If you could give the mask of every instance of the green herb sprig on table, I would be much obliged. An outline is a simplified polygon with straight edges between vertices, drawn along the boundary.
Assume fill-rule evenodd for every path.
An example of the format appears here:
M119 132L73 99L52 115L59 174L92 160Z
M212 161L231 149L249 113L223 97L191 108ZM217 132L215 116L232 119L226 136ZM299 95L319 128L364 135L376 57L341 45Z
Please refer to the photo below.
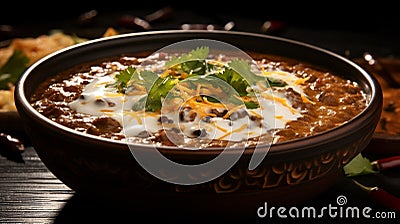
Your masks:
M364 157L361 153L359 153L347 164L343 167L343 169L345 173L346 176L351 177L362 175L372 174L374 173L378 173L378 171L375 171L372 167L371 162L368 158Z

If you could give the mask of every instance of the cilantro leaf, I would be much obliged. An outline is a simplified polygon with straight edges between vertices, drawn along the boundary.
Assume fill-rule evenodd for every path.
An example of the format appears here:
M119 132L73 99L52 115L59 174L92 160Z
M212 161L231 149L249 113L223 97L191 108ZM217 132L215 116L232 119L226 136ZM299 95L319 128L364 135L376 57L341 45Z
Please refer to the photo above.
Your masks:
M205 60L196 60L194 61L189 61L185 62L180 65L180 70L191 75L203 75L207 69L207 62L206 64Z
M254 101L244 101L244 103L247 109L255 109L260 107L258 103Z
M113 83L108 85L108 87L111 87L116 88L119 93L125 93L128 89L132 87L132 84L136 84L144 86L146 89L148 91L158 77L159 76L155 73L151 71L144 70L139 72L136 68L135 68L131 66L126 69L119 72L115 77L116 81Z
M133 104L132 109L134 111L140 111L144 109L145 109L146 104L147 96L145 96L141 98Z
M23 54L23 52L19 50L14 50L13 54L12 55L8 60L0 69L0 89L9 89L9 84L16 84L16 83L23 72L25 71L27 67L29 62L29 58Z
M136 72L136 69L133 67L129 67L126 69L121 71L116 75L115 76L115 82L111 84L108 84L107 87L109 87L116 88L117 92L121 93L125 93L129 81Z
M289 84L287 84L287 83L282 80L270 77L267 77L268 83L270 87L283 87Z
M265 78L266 77L257 75L251 71L251 69L250 65L246 60L242 59L235 58L233 59L228 64L229 68L230 68L237 72L242 77L243 81L247 82L249 84L247 85L252 85L257 82L265 80Z
M133 67L128 67L128 68L120 72L116 76L117 81L126 85L128 85L127 84L131 78L136 78L132 76L136 75L137 77L136 69Z
M207 59L209 52L209 47L203 46L201 47L197 47L197 48L190 51L189 53L185 54L180 54L182 55L172 57L172 59L165 63L164 68L167 69L174 66L188 62L193 61L202 61L206 59Z
M252 86L255 83L259 81L266 80L265 77L257 75L251 71L250 65L247 61L235 58L227 64L227 65L223 72L214 74L217 77L223 80L231 86L238 92L240 96L244 96L248 95L248 87Z
M268 81L268 85L271 87L283 87L287 85L287 83L279 79L257 75L251 71L251 69L250 64L246 61L242 59L240 59L234 58L228 65L230 68L234 70L243 77L244 81L248 82L248 85L252 85L260 81Z
M378 173L378 171L373 170L372 167L371 163L369 159L362 156L361 153L355 157L347 164L343 167L345 174L350 177L354 176L365 175L369 174Z
M147 70L138 71L132 67L119 73L116 77L116 83L112 84L120 92L125 93L130 87L133 89L137 87L134 83L145 87L148 94L135 103L132 109L136 110L157 111L161 109L163 100L174 86L181 81L191 79L187 84L190 89L196 89L200 83L206 86L210 84L215 87L220 88L226 93L230 93L233 89L238 93L229 94L228 101L234 104L244 103L247 108L254 109L259 107L259 103L254 98L254 92L248 88L260 81L266 82L271 86L285 86L287 84L280 80L270 79L264 76L257 75L251 70L251 66L247 60L235 58L225 65L218 63L212 63L207 61L209 49L206 45L195 49L186 54L182 54L178 56L173 56L170 60L165 63L164 68L170 74L159 76L155 73ZM217 85L213 79L215 77L220 79L229 85ZM211 97L203 96L211 101L216 100Z
M154 83L159 77L157 74L151 71L145 70L141 71L140 72L140 80L141 80L139 84L143 85L146 89L148 91L150 91L150 89Z
M228 68L227 68L223 71L225 72L215 74L214 76L220 78L231 86L238 92L240 96L244 96L247 95L247 88L249 85L247 81L238 73L235 71Z
M169 92L179 81L180 80L171 76L166 76L168 77L157 79L154 84L149 91L148 94L146 101L145 108L146 111L150 111L155 112L161 109L162 107L162 99L166 97Z

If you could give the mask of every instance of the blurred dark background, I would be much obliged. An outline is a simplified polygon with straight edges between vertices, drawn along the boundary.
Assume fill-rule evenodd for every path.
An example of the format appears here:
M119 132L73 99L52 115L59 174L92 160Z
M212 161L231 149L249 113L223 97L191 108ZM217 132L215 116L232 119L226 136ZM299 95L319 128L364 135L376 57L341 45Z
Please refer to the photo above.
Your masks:
M3 6L0 15L0 40L6 40L16 37L33 37L47 33L51 30L58 29L83 37L90 38L100 37L107 27L112 27L121 33L171 29L182 29L183 24L213 24L215 29L222 29L231 21L233 25L232 30L269 34L302 41L317 45L339 53L349 49L356 53L363 47L368 46L379 55L399 55L400 21L400 15L394 1L362 1L358 2L344 1L268 1L218 1L214 0L168 1L154 0L132 1L107 1L103 2L91 0L85 1L44 1L40 0L27 2L11 1L7 2L8 6ZM171 10L165 18L149 21L144 18L158 10L166 8ZM144 20L148 26L134 24L133 18L139 18ZM190 28L200 28L194 26Z
M398 23L400 18L398 9L394 1L383 0L379 1L365 1L355 2L339 0L333 1L273 1L269 0L259 1L221 1L213 0L169 1L154 0L130 1L105 1L103 2L91 0L81 1L49 1L38 0L25 2L15 1L7 1L7 6L3 5L0 15L0 24L22 24L47 23L55 23L64 21L78 16L83 13L94 9L99 11L99 13L124 12L147 13L166 6L171 6L177 10L190 11L194 14L206 17L230 16L238 18L245 18L261 20L273 19L278 20L282 20L297 26L304 26L318 28L332 28L366 30L371 30L380 31L384 29L390 29L399 27ZM190 19L186 17L180 20ZM181 17L178 13L177 17Z

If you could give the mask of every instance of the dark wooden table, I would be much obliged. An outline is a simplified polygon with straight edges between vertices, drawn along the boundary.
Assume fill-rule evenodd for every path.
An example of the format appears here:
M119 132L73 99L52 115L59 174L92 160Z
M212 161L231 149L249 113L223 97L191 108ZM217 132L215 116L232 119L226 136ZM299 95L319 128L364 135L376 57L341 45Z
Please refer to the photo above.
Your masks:
M45 166L40 160L32 147L28 147L23 154L23 162L17 162L9 159L3 156L0 157L0 223L46 223L53 222L70 198L72 197L74 192L55 177Z

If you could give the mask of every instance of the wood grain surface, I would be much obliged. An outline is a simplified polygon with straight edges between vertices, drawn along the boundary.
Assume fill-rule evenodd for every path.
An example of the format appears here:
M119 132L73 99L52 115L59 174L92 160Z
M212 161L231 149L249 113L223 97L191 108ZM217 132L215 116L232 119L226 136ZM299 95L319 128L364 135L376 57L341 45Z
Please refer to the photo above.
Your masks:
M41 161L32 147L27 147L23 153L23 162L19 162L11 160L4 156L0 156L0 223L52 223L55 218L68 200L75 193L54 176Z

